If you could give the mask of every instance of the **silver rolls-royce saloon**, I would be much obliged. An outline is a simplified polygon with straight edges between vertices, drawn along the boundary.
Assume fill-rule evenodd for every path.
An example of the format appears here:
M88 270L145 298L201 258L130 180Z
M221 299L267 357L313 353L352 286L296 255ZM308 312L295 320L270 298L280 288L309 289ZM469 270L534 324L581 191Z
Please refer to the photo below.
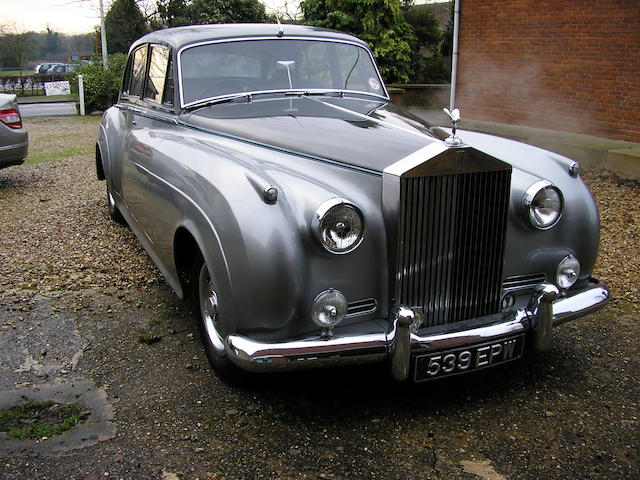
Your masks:
M599 245L599 217L593 198L581 178L578 162L541 149L497 137L455 129L459 111L449 112L453 128L430 125L392 105L368 45L357 38L338 32L297 25L239 24L182 27L150 33L132 44L118 102L103 114L96 149L97 176L106 182L109 213L115 220L128 224L178 296L192 302L209 362L221 377L234 380L252 373L377 362L388 366L394 379L420 382L496 366L520 358L526 349L543 350L552 345L553 327L601 307L610 296L606 287L591 276Z

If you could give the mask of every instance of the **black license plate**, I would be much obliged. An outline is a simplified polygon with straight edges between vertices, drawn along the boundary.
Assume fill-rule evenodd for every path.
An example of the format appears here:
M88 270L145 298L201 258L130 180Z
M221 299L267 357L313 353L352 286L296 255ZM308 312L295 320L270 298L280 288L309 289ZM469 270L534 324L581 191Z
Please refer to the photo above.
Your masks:
M419 382L466 373L477 370L494 366L518 359L522 356L525 336L521 335L505 338L484 343L450 350L415 356L414 382Z

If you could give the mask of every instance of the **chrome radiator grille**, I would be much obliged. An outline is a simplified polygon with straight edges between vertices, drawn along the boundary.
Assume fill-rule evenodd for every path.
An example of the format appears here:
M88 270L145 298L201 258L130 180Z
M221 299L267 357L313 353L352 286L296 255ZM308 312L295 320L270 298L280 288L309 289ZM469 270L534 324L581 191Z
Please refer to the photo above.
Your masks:
M466 173L401 179L398 230L399 247L397 256L396 297L400 304L422 308L425 315L424 327L445 324L499 312L504 244L509 199L511 170L497 171Z

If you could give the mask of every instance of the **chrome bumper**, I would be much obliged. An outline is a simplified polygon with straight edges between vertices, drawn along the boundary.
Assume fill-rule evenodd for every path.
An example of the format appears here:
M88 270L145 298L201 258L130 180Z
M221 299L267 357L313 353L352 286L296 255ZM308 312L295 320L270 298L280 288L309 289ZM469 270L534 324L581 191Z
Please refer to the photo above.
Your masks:
M336 335L328 339L313 338L281 343L267 343L255 341L243 336L231 335L226 338L225 347L229 359L240 368L253 372L287 370L390 361L392 374L398 380L407 379L411 363L411 356L415 354L454 348L481 343L502 337L527 332L532 333L534 349L543 350L549 347L551 339L551 327L590 313L602 307L609 298L609 292L603 284L592 282L587 288L569 297L559 298L556 287L549 284L541 284L526 308L512 312L497 322L487 325L450 332L431 334L427 331L416 330L415 314L411 309L404 307L396 308L389 323L389 331L360 335Z

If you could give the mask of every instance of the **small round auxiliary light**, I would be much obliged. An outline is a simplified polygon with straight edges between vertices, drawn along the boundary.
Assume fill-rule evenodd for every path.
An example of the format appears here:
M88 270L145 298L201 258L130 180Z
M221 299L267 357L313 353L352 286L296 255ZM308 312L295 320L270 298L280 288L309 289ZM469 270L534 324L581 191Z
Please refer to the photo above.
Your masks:
M348 303L345 296L339 291L332 288L322 292L314 299L311 310L311 318L315 324L324 329L323 334L330 334L331 329L343 320L346 316Z
M277 201L278 194L278 190L273 186L270 185L265 188L263 192L263 198L266 204L275 204Z
M580 273L580 264L575 255L572 254L565 257L558 265L556 279L558 287L565 289L569 288L574 285L578 278Z
M570 166L569 168L569 172L572 177L578 177L578 176L580 173L580 165L578 162L574 161L573 161Z

